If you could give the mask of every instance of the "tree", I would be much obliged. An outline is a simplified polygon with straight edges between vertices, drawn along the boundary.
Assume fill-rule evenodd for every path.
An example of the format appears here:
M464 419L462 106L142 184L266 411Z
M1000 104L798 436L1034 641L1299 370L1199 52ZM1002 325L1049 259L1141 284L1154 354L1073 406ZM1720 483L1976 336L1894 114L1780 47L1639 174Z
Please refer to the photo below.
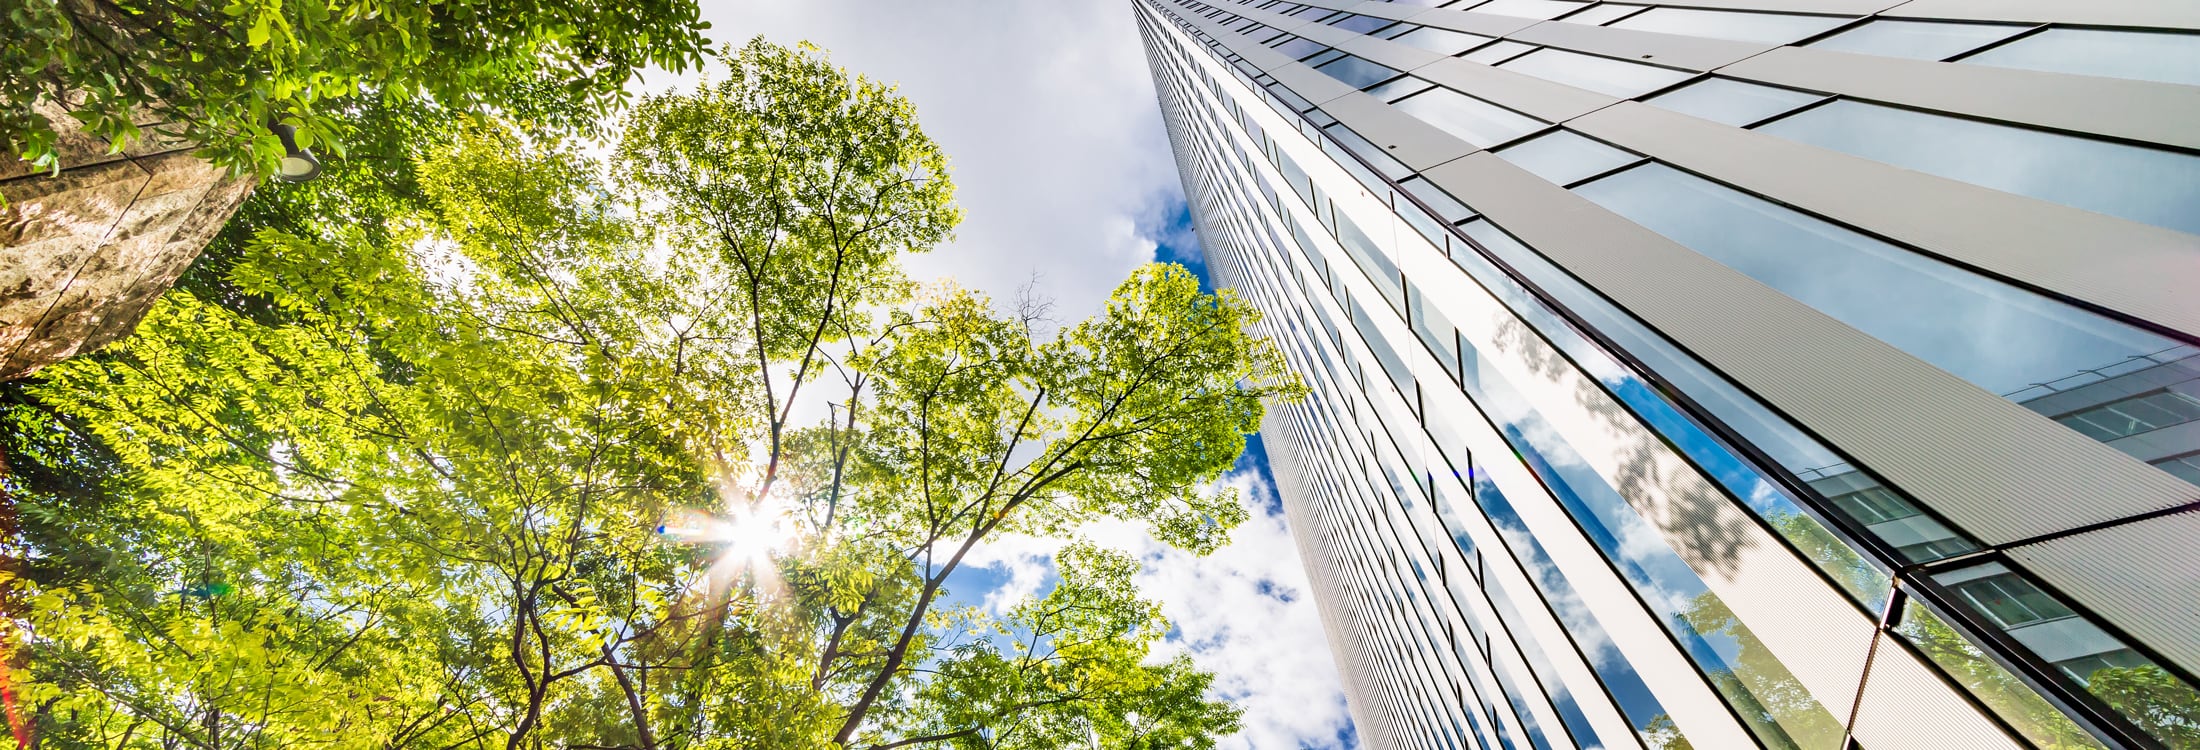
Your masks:
M58 103L90 133L121 146L144 136L139 125L162 121L166 136L200 144L201 153L222 166L269 175L285 149L267 125L279 119L296 125L299 145L345 153L350 145L387 145L351 141L359 118L374 107L417 106L438 117L458 119L490 114L556 129L589 131L597 118L624 100L624 88L633 72L649 65L677 72L699 64L706 44L693 0L561 0L470 0L430 3L347 3L324 0L232 0L222 4L170 0L24 0L0 17L0 102L0 138L10 152L46 167L56 166L58 133L34 107L41 100ZM405 156L394 152L357 154L369 158Z
M1095 518L1146 520L1162 539L1204 551L1245 515L1235 498L1208 490L1258 424L1262 400L1296 395L1272 346L1243 333L1258 314L1232 294L1204 294L1182 268L1152 265L1131 276L1099 315L1049 335L1036 304L1005 313L971 291L911 284L894 259L943 241L956 219L945 160L892 91L834 68L819 53L754 42L733 57L726 81L638 105L613 156L602 160L496 129L459 132L413 166L401 200L374 202L366 225L263 226L205 286L171 293L128 341L6 388L4 445L15 473L2 484L22 516L7 604L13 682L40 741L66 746L273 747L309 743L367 747L1049 747L1087 739L1109 747L1206 746L1236 725L1236 710L1205 696L1209 677L1182 660L1147 663L1167 624L1129 585L1136 560L1078 543L1059 556L1060 584L1002 614L940 607L946 582L970 549L1004 533L1066 533Z

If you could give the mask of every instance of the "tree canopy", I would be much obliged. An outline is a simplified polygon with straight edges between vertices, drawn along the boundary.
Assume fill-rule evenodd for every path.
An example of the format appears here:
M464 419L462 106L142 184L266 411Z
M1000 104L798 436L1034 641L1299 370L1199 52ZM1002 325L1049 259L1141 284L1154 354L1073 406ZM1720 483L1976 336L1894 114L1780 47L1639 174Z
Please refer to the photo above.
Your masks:
M1146 522L1160 539L1198 551L1219 546L1246 510L1214 481L1233 464L1268 400L1298 394L1273 346L1245 332L1259 314L1232 293L1205 294L1184 268L1156 264L1134 272L1095 316L1054 330L1032 302L1008 307L947 283L915 284L896 259L945 241L958 219L945 159L892 90L835 68L817 50L753 42L731 57L725 79L638 103L605 156L517 136L495 121L443 129L395 181L313 196L340 219L273 209L152 311L133 338L0 389L0 434L15 525L5 552L6 669L31 742L60 747L896 748L1207 747L1236 727L1237 710L1207 695L1211 675L1152 653L1169 625L1131 583L1138 560L1079 541L1057 556L1058 584L1003 611L945 605L947 581L973 548L1006 533L1065 534L1102 517Z
M22 0L0 15L0 110L0 139L10 152L45 167L55 166L58 132L36 106L41 101L57 104L90 133L120 147L145 136L139 126L161 122L165 136L194 143L216 164L265 175L285 151L267 125L279 118L296 125L299 145L370 158L403 158L403 150L374 150L390 144L355 137L376 108L411 107L426 117L461 119L490 115L531 126L584 131L625 100L625 87L635 72L650 65L676 72L699 65L708 42L694 0L447 0L440 2L334 2L330 0L232 0L210 3L169 0Z

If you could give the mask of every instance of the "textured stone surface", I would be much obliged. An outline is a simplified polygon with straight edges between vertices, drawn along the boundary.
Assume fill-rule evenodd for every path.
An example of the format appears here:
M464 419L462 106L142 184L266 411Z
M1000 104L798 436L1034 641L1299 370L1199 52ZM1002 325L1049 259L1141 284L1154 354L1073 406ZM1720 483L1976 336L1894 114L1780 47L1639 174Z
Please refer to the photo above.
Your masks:
M0 164L0 194L7 202L0 210L0 380L20 378L56 361L99 348L130 333L156 299L172 285L252 190L251 179L234 177L190 155L190 146L152 136L119 154L110 154L106 143L69 129L61 145L63 169L58 176L34 171L17 159Z

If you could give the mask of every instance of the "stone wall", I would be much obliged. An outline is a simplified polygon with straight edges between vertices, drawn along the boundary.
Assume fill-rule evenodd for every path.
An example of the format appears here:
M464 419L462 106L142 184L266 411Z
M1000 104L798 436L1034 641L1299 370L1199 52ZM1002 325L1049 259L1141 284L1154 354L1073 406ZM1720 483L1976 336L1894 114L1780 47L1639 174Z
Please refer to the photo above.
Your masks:
M58 128L67 134L60 145L63 168L58 176L0 154L0 194L7 202L0 210L0 381L22 378L51 363L97 349L131 333L153 303L183 273L253 189L251 178L235 177L191 155L191 145L149 135L120 154L108 154L109 144L70 128ZM69 122L56 106L47 115Z

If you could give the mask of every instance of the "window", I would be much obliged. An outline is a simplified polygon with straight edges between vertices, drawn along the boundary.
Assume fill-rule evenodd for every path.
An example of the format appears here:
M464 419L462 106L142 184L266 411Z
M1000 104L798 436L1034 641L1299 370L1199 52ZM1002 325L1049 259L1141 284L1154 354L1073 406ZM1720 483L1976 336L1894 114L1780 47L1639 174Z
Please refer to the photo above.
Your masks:
M1768 44L1788 44L1839 26L1850 19L1837 17L1659 7L1613 22L1612 27Z
M2060 416L2056 420L2090 437L2105 442L2172 425L2200 420L2200 400L2186 394L2164 390L2133 397Z
M1411 325L1418 337L1428 346L1435 358L1455 381L1460 377L1457 337L1453 326L1439 311L1428 305L1426 296L1421 289L1408 285L1408 292L1410 304Z
M1498 156L1555 184L1563 186L1635 161L1640 157L1568 131L1560 130L1529 139L1496 152Z
M1564 0L1490 0L1492 1L1469 7L1465 5L1455 6L1475 12L1497 14L1542 19L1549 19L1586 6L1587 2L1576 2Z
M2001 627L2008 629L2039 622L2073 616L2074 612L2013 572L1994 564L1990 566L1999 570L1986 576L1962 581L1951 586L1967 603L1987 615Z
M1973 643L1912 599L1906 603L1896 633L1915 646L1937 667L2037 746L2057 748L2102 747L2059 710L1990 658Z
M1434 210L1446 223L1457 223L1475 215L1474 211L1458 201L1447 193L1418 176L1401 181L1400 186Z
M1339 243L1358 264L1373 284L1389 301L1394 309L1404 310L1402 275L1382 248L1375 245L1354 223L1348 219L1338 222L1336 233Z
M1337 143L1358 156L1392 179L1402 178L1414 173L1409 169L1392 157L1383 149L1379 148L1342 124L1335 124L1324 129ZM1357 173L1361 165L1348 158L1340 158L1338 163ZM1374 190L1381 190L1379 181L1363 179Z
M2171 747L2189 746L2181 738L2190 737L2193 730L2189 717L2200 714L2200 692L2094 624L1997 562L1934 575L1935 580L1950 587L1963 604L1981 612L2004 629L2057 619L2077 618L2069 624L2012 633L2015 640L2039 659L2041 651L2054 652L2059 656L2053 665L2143 732ZM2122 679L2113 681L2100 679L2102 670L2117 670ZM2023 729L2026 725L1988 700L1989 704ZM2134 685L2145 685L2141 690L2129 689Z
M1394 37L1393 41L1445 55L1453 55L1471 48L1478 44L1490 41L1489 37L1433 27L1422 26L1400 36Z
M1680 71L1560 50L1544 48L1506 62L1499 67L1540 77L1557 82L1622 98L1631 98L1688 78L1690 74Z
M1870 55L1940 61L2022 32L2026 26L2012 25L1876 19L1865 24L1807 45L1813 48Z
M1327 23L1332 26L1357 33L1366 34L1390 25L1395 22L1389 19L1362 15L1348 14L1338 19Z
M1460 57L1471 62L1487 65L1495 65L1536 49L1537 46L1508 40L1500 40L1477 49Z
M2160 468L2191 483L2200 484L2200 453L2189 453L2183 455L2160 459L2150 463Z
M1963 539L1951 537L1923 541L1897 547L1897 552L1903 555L1905 559L1914 562L1927 562L1967 553L1976 550L1976 546Z
M1660 164L1647 164L1574 187L1576 193L1839 320L1994 393L2008 393L2100 365L2169 348L2176 342L1800 213Z
M1393 101L1404 96L1419 92L1433 86L1426 81L1409 75L1400 77L1389 82L1366 89L1368 94L1384 101Z
M2186 232L2200 234L2200 167L2200 156L1845 100L1814 108L1759 126L1759 130L1789 139L1959 181Z
M2151 666L2151 662L2136 652L2126 648L2057 662L2055 666L2082 685L2090 685L2096 672L2109 669L2127 669Z
M1920 511L1882 487L1870 487L1828 497L1835 506L1858 522L1868 525L1919 515Z
M2064 28L2052 28L1961 59L1963 63L2061 73L2151 81L2200 86L2200 35L2188 33Z
M1311 40L1293 36L1278 44L1271 45L1281 53L1294 59L1304 59L1320 52L1328 50L1327 46Z
M1518 137L1544 126L1540 121L1446 89L1437 88L1396 102L1397 109L1427 122L1473 145L1486 148Z
M1826 97L1822 95L1722 78L1708 78L1646 100L1650 105L1737 127L1744 127L1796 109Z
M1590 25L1601 25L1641 10L1648 6L1607 3L1603 3L1562 18L1563 22Z
M1355 56L1345 55L1320 65L1316 68L1326 74L1356 88L1365 88L1399 75L1399 71Z

